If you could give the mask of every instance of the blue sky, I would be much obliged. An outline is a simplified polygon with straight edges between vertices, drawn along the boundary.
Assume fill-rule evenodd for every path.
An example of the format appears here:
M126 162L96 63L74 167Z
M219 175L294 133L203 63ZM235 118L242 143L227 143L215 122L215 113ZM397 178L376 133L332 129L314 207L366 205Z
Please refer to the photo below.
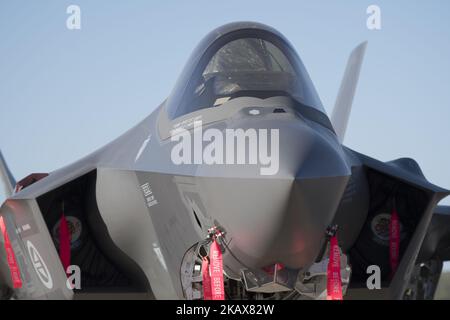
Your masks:
M368 39L369 45L345 142L351 148L384 161L406 156L417 159L429 181L450 189L450 40L450 2L445 0L419 1L344 0L340 1L203 1L125 1L45 0L35 1L1 0L0 5L0 147L16 177L21 178L32 172L50 172L90 153L116 137L150 113L169 93L192 50L205 34L214 28L228 22L243 20L253 20L273 26L285 35L297 49L306 66L327 110L331 112L348 55L358 43ZM381 7L382 31L369 31L366 26L366 8L373 3ZM66 9L71 3L81 7L81 30L70 31L66 27Z

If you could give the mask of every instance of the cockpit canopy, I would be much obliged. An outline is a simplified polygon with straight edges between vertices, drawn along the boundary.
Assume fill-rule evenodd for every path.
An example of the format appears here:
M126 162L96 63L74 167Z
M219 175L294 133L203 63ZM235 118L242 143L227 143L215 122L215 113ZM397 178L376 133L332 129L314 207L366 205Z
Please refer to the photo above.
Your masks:
M287 40L276 31L264 25L253 23L233 23L222 27L210 33L195 50L167 102L168 118L173 119L198 110L206 108L218 107L228 100L243 96L250 97L266 98L274 96L289 96L305 106L311 107L324 113L323 107L311 81L301 61Z

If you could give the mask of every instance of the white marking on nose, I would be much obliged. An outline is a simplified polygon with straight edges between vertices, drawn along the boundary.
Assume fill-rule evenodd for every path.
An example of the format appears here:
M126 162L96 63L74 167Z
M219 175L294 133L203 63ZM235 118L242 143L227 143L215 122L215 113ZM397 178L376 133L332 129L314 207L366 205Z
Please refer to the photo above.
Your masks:
M151 138L151 133L143 143L140 148L135 158L135 163L136 163L142 154Z

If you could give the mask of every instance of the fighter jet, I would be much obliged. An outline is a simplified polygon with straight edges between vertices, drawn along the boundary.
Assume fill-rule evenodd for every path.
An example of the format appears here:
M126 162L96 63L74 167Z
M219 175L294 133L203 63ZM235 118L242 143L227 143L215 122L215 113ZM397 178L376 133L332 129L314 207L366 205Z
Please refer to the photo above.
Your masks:
M282 34L265 24L240 22L225 25L209 33L194 50L169 97L140 123L112 142L77 162L50 173L35 173L16 183L2 155L0 165L8 195L0 210L0 296L4 299L77 299L128 297L139 299L206 299L211 287L205 281L212 275L211 264L218 263L224 299L325 299L330 296L330 280L332 276L344 299L432 299L444 261L450 260L450 207L437 205L450 192L427 181L417 163L409 157L383 163L342 145L367 43L361 44L351 53L332 115L328 116L306 70L294 48ZM217 246L221 259L211 260L212 245Z

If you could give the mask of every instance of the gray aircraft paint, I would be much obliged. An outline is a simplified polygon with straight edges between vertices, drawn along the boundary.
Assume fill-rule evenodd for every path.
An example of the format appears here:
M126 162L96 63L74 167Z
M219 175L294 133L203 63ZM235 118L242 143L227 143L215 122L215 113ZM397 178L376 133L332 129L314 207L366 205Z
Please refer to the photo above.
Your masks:
M294 100L285 96L276 96L268 98L242 97L229 100L218 107L202 109L171 120L166 106L178 98L175 91L151 115L111 143L75 163L54 172L10 197L0 208L1 215L7 217L9 230L25 284L15 292L18 298L61 299L73 299L73 292L65 287L66 276L36 199L91 172L96 171L95 197L100 215L114 244L127 256L136 262L147 278L156 299L184 299L180 278L180 267L184 255L189 248L206 238L208 228L218 224L224 228L229 249L224 254L225 271L232 277L239 278L241 270L248 267L259 268L275 262L281 262L292 268L300 268L312 263L319 253L324 243L324 230L334 221L339 221L346 233L342 238L344 249L353 245L365 219L364 211L367 207L367 185L363 168L371 168L392 178L428 192L430 200L392 283L388 297L397 299L401 297L424 238L437 202L450 193L430 183L422 176L394 163L383 163L358 153L343 146L333 130L320 119L328 119L321 106L298 111ZM280 171L274 176L260 176L258 165L175 165L170 158L171 150L175 142L170 141L172 130L181 124L188 129L194 119L201 119L205 127L223 131L228 128L260 128L280 130ZM198 47L179 81L189 76L205 50L220 37L242 29L261 30L279 35L276 31L263 25L251 23L230 24L210 34ZM38 250L52 277L53 286L49 289L40 280L33 265L26 246L28 240ZM0 262L2 278L8 278L8 268L3 258ZM31 228L17 236L12 231L27 223ZM151 201L142 186L146 185L151 189ZM259 109L259 114L250 114L249 109ZM284 109L285 113L273 113L279 107ZM194 210L201 225L195 221Z

